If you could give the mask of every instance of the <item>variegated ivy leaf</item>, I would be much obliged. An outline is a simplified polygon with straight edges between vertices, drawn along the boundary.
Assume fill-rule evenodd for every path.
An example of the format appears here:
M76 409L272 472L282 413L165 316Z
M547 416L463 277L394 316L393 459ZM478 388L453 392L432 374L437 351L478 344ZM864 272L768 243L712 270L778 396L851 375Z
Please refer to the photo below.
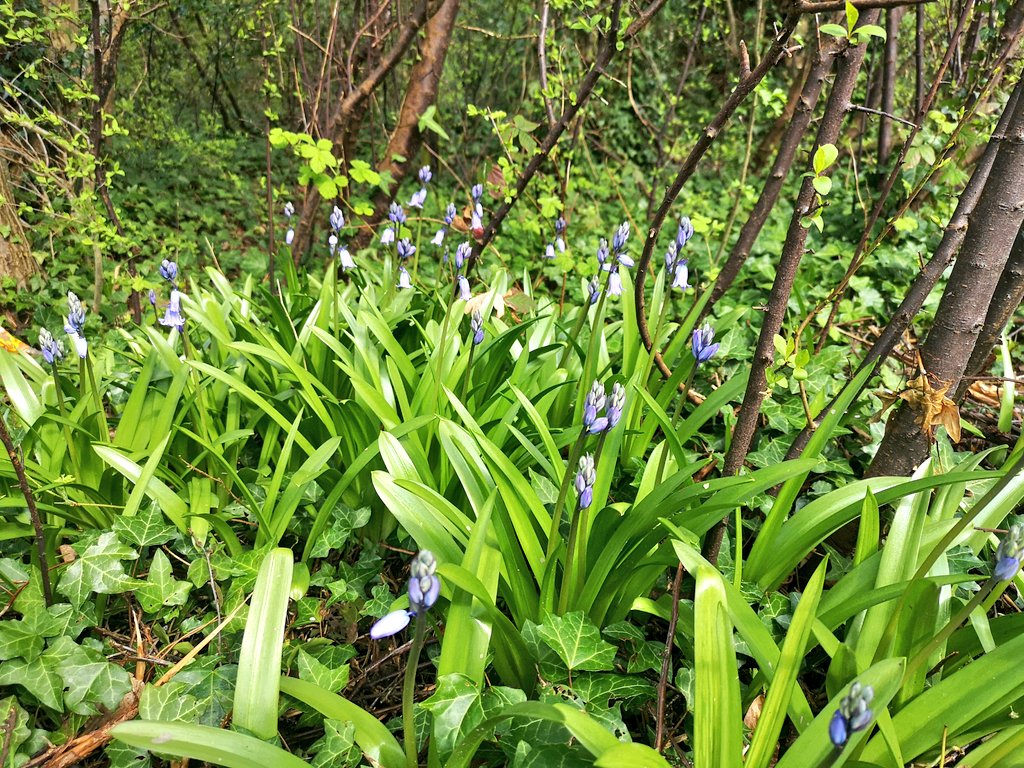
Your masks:
M138 585L138 581L129 576L125 570L122 561L135 559L139 556L133 549L119 542L115 533L111 531L102 534L94 543L90 545L65 569L58 587L59 592L69 598L73 606L80 607L91 593L112 594L124 592Z

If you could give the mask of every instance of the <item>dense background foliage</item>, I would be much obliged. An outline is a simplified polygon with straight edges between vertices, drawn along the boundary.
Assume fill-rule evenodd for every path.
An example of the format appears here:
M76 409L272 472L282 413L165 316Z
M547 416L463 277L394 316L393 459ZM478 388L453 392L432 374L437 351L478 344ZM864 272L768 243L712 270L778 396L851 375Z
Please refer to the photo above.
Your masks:
M1024 92L1019 54L1024 2L830 3L426 0L0 3L0 429L8 453L0 472L0 765L353 765L1009 766L1019 764L1023 529L1013 526L1024 491L1013 320L1024 289Z

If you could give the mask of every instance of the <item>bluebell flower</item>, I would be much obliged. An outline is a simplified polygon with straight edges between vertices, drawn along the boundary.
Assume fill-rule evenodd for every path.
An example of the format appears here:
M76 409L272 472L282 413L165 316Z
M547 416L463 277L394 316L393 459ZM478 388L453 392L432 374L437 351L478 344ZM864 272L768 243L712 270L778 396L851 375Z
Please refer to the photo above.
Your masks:
M669 245L664 258L666 273L671 273L674 271L678 257L678 247L675 241L669 244Z
M176 328L180 331L184 330L185 321L180 310L181 293L177 289L173 289L170 295L170 299L164 317L160 319L160 323L165 326Z
M380 239L380 243L383 245L387 245L393 243L395 240L395 230L391 227L387 227L383 232Z
M674 277L671 287L680 289L684 291L691 287L688 282L688 261L685 259L680 259L675 266Z
M404 266L399 268L399 281L396 288L403 289L409 289L413 287L411 281L409 273Z
M479 310L474 310L471 317L471 330L473 334L473 344L478 345L483 342L485 335L483 327L483 323L482 316Z
M583 410L582 425L589 431L594 431L593 426L598 419L601 411L604 409L606 402L606 392L604 386L599 381L595 380L591 388L585 397Z
M556 257L555 248L553 243L547 243L545 250L544 258L549 259L553 259Z
M294 230L291 224L291 219L294 214L294 205L289 201L284 205L284 214L288 222L288 228L286 232L285 241L287 245L291 245L294 238ZM170 280L173 278L168 278L164 277Z
M596 471L594 465L594 459L592 454L586 454L579 460L578 471L575 480L575 486L578 496L578 508L581 510L589 508L592 504L593 500L593 486L596 481Z
M328 238L329 250L332 258L335 254L337 249L338 243L338 237L333 232Z
M589 304L592 306L597 303L601 290L599 280L597 275L594 275L587 284Z
M478 202L481 198L483 193L483 184L475 184L471 189L471 195L474 202Z
M1021 566L1022 556L1024 556L1024 525L1020 522L1015 522L1001 541L996 552L996 565L993 571L993 575L997 580L1009 581L1016 575Z
M564 235L567 225L565 220L563 217L559 216L555 223L555 231L556 235L554 245L560 253L564 253L566 249Z
M178 275L178 267L176 262L164 259L159 268L159 272L164 279L173 284L176 280Z
M44 328L39 332L39 341L40 349L44 358L47 363L52 365L63 359L64 355L63 349L48 330Z
M604 238L600 238L599 244L596 255L597 260L602 269L604 269L609 255L608 241Z
M625 389L621 383L615 383L608 401L607 412L606 410L608 430L612 428L620 421L625 404L626 394Z
M698 365L706 362L712 358L717 352L720 345L717 343L713 343L715 333L709 324L705 323L702 328L694 330L692 338L692 353Z
M352 269L353 269L357 266L347 248L343 244L339 251L339 263L344 273Z
M471 255L472 247L467 241L459 244L455 251L454 260L454 264L457 271L461 271L464 265Z
M852 684L848 694L842 699L829 724L829 736L834 745L839 748L843 747L851 734L865 729L870 723L873 718L873 711L868 707L873 697L873 689L869 686L862 686L859 681Z
M84 333L85 321L85 309L79 297L73 292L68 292L67 296L68 302L68 312L65 329L69 334L74 333L81 335Z
M148 300L151 305L155 308L157 303L157 298L156 293L154 289L149 289L148 294Z
M403 630L409 623L411 619L434 605L440 593L440 581L436 573L436 561L430 550L421 550L414 559L410 568L410 577L407 589L409 608L394 611L381 618L371 627L370 634L371 638L377 640L394 635Z
M408 238L404 238L397 244L397 252L399 257L404 260L409 258L415 253L416 249Z
M613 237L612 248L616 255L623 253L630 234L630 226L628 221L624 221L617 229Z
M677 250L681 252L683 248L694 234L694 230L691 222L689 218L684 216L679 221L677 232L676 241Z
M427 185L431 181L432 177L432 173L429 165L420 168L418 172L418 178L422 185Z
M474 234L474 235L479 236L482 232L483 227L482 223L483 209L481 203L476 203L473 208L470 227Z
M332 230L336 235L344 226L345 222L343 211L338 206L334 206L329 218L329 223Z
M389 212L388 216L390 221L398 227L405 223L407 217L401 205L397 203L391 203L389 207Z
M420 209L422 209L427 197L427 191L426 187L421 187L411 196L408 202L409 207Z
M460 298L465 301L469 301L472 297L469 283L467 279L464 275L460 274L457 276L457 280L460 296Z
M623 292L622 281L617 269L613 266L610 272L608 282L608 294L612 296L620 296Z
M447 228L451 226L457 213L455 205L449 202L444 218L445 226L441 227L435 234L433 240L431 241L433 245L440 246L442 245L447 232Z

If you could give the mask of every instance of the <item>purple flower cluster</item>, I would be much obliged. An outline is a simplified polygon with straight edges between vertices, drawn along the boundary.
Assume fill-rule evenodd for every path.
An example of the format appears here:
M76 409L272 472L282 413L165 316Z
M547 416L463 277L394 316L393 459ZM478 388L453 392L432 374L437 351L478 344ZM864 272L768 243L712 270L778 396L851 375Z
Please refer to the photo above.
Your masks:
M43 328L39 334L39 341L40 349L45 360L49 364L54 365L64 358L64 353L63 346L57 341L47 329Z
M578 508L581 510L589 508L593 501L593 487L596 481L596 471L594 463L594 458L592 454L586 454L579 460L578 471L575 480L575 486L578 496Z
M390 204L388 217L392 225L387 227L382 234L380 241L382 245L394 243L400 233L402 225L406 222L406 215L401 205L394 203Z
M693 356L697 365L705 363L713 357L719 349L720 343L713 343L715 334L714 330L709 324L705 323L702 327L693 331L692 342L691 347Z
M625 388L619 383L615 383L612 388L611 396L607 396L604 385L600 382L595 380L584 401L582 424L589 434L599 434L615 427L621 418L625 402ZM602 417L601 411L606 411Z
M284 214L287 220L288 227L285 238L286 245L291 245L293 241L295 233L291 223L291 220L294 215L294 206L290 201L285 203L284 208Z
M338 256L340 265L344 273L352 269L357 266L347 248L344 244L340 244L340 235L345 223L343 211L339 207L335 206L329 217L329 224L331 229L331 233L328 238L328 243L330 250L331 257Z
M682 217L679 222L676 239L670 245L665 257L666 273L673 275L672 288L677 288L684 291L691 287L688 282L688 259L681 257L682 250L694 233L689 217Z
M1024 555L1024 524L1017 522L1011 526L999 545L996 554L996 565L993 571L993 576L999 581L1008 581L1015 577L1021 566L1022 559Z
M627 268L634 266L635 262L626 252L626 247L630 233L630 227L628 222L623 222L617 229L613 237L612 244L610 252L607 240L601 238L597 253L597 258L600 269L608 273L608 294L614 296L622 295L622 282L618 269L620 265Z
M829 724L829 732L830 738L834 745L839 748L843 747L851 734L865 729L870 723L873 718L873 711L868 707L873 697L873 690L871 686L862 686L860 682L854 682L851 686L848 694L842 699Z
M85 321L85 308L77 295L69 291L67 295L68 305L68 314L65 319L65 331L70 337L76 352L81 359L85 359L88 352L88 344L84 335Z

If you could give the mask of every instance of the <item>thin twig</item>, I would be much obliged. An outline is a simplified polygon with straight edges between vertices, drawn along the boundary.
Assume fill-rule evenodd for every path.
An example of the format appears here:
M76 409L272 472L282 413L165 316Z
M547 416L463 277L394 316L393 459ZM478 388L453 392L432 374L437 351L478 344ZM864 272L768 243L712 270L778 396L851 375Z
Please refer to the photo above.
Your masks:
M920 130L920 126L913 122L902 118L889 112L861 105L851 104L847 107L850 111L854 111L872 114L888 118L895 121L908 126L916 130Z
M2 414L0 414L0 439L3 443L15 472L29 512L34 531L42 583L42 589L44 601L47 607L53 604L48 565L46 555L46 545L42 522L36 503L25 472L24 465L11 437Z

